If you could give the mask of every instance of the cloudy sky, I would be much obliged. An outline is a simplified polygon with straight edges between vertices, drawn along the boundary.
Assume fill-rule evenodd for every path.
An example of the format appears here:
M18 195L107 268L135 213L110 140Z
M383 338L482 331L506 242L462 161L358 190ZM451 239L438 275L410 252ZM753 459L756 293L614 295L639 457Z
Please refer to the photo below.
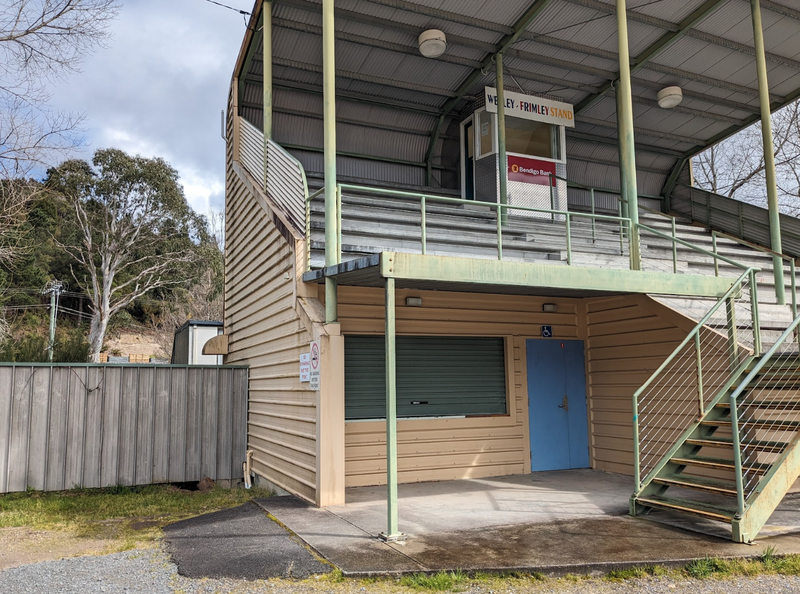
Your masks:
M149 157L158 155L178 169L189 203L200 213L207 213L210 207L221 209L224 203L224 142L220 135L220 112L225 108L231 75L245 29L243 16L203 0L121 0L122 8L111 28L112 37L106 49L99 49L82 64L82 72L55 86L51 105L67 111L84 113L86 148L80 157L88 159L97 148L114 147ZM225 4L247 11L252 9L252 0L222 0Z

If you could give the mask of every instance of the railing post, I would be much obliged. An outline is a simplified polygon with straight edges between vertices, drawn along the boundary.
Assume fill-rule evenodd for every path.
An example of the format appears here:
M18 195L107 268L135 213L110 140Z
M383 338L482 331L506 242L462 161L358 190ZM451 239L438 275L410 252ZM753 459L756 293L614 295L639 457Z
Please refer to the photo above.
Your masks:
M337 259L336 263L339 264L342 262L342 191L341 186L337 184L336 192L337 226L337 239L336 243L337 247Z
M717 257L718 253L717 248L717 236L716 231L712 231L712 250L715 256L714 259L714 266L715 276L718 277L719 275L719 261Z
M595 212L595 199L594 188L590 188L591 213L593 214L592 221L592 235L593 243L596 243L596 219L594 218Z
M306 246L306 271L310 271L311 267L311 200L310 196L306 196L306 226L305 230Z
M639 431L638 399L634 393L632 405L633 419L633 443L634 465L634 477L637 494L641 487L641 461L640 454Z
M750 295L751 315L753 327L754 349L753 355L760 358L762 349L760 326L760 316L758 306L758 302L756 278L756 272L751 269L749 282L750 288Z
M741 518L744 512L745 504L742 467L741 446L741 437L739 432L738 421L737 399L734 392L730 398L730 409L732 437L733 452L735 471L735 478L737 494L737 517Z
M426 220L426 199L423 194L421 197L421 233L422 253L424 256L427 252Z
M620 218L619 225L620 250L620 255L624 255L624 227L625 223L623 222L622 215L622 203L618 201L618 217Z
M676 222L674 216L671 220L672 234L672 247L673 269L673 273L677 275L677 243L675 240L677 237Z
M552 174L548 172L549 181L550 203L550 210L553 211L555 210L555 194L554 196L555 181ZM551 214L552 220L555 220L555 214Z
M702 357L700 339L700 329L698 329L695 335L696 363L697 369L697 381L699 405L699 416L701 417L705 414L705 409L703 389L702 368Z
M790 260L791 289L792 305L793 318L797 318L797 294L796 271L796 266L794 256Z
M497 207L497 248L498 260L502 260L503 253L502 240L502 231L503 215L502 213L504 205L498 204Z
M733 372L738 365L739 357L739 346L737 334L738 329L736 320L735 301L733 297L729 297L726 301L726 328L728 336L728 345L730 368Z
M567 264L571 265L572 261L571 252L571 218L570 213L565 214L566 224L566 235L567 257Z

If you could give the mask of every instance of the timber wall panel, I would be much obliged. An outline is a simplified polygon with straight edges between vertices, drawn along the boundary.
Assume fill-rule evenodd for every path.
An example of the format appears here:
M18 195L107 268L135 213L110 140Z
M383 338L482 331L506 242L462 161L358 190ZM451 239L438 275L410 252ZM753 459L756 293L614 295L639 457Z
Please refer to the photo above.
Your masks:
M247 369L205 366L25 364L0 364L0 492L19 492L29 488L47 491L125 485L129 486L168 482L199 481L207 476L215 480L238 480L242 478L246 433ZM224 431L219 428L220 420L226 420Z
M551 324L558 338L581 338L577 323L580 300L533 297L397 290L397 333L403 335L500 336L506 338L507 386L509 393L508 416L398 420L398 480L405 483L432 480L462 479L523 473L530 471L527 407L527 380L525 339L539 337L542 324ZM346 483L347 487L384 484L386 479L385 425L383 421L352 421L345 424ZM382 289L339 287L339 318L343 334L384 334L384 307ZM407 296L422 297L423 307L404 307ZM559 310L556 314L542 312L543 302L558 302Z
M225 332L229 337L229 352L225 362L247 364L249 368L248 448L253 450L253 470L277 486L314 502L316 497L317 394L299 381L299 354L308 351L312 336L296 313L294 284L296 256L293 248L277 228L270 214L252 193L231 166L233 142L229 142L226 198L225 303Z
M669 319L658 314L660 306L648 296L627 296L587 299L586 329L587 377L589 400L591 458L595 469L633 475L632 395L675 349L686 336L695 323L675 313ZM664 425L686 426L687 418L674 418L664 415ZM670 381L681 379L672 377Z

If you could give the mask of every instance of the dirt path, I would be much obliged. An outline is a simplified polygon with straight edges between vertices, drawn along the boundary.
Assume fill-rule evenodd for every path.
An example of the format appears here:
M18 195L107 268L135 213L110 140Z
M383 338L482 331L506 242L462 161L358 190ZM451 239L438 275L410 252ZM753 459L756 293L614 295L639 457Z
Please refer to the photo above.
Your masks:
M101 539L77 538L68 532L33 530L29 528L0 528L0 570L38 562L90 554L98 554L108 551L110 541Z

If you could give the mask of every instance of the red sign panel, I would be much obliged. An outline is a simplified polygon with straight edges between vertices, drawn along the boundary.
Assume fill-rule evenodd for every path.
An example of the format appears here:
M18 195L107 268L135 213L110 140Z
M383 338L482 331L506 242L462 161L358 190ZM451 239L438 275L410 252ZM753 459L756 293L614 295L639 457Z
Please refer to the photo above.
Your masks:
M541 185L556 185L556 164L552 162L523 157L513 156L508 156L508 180Z

